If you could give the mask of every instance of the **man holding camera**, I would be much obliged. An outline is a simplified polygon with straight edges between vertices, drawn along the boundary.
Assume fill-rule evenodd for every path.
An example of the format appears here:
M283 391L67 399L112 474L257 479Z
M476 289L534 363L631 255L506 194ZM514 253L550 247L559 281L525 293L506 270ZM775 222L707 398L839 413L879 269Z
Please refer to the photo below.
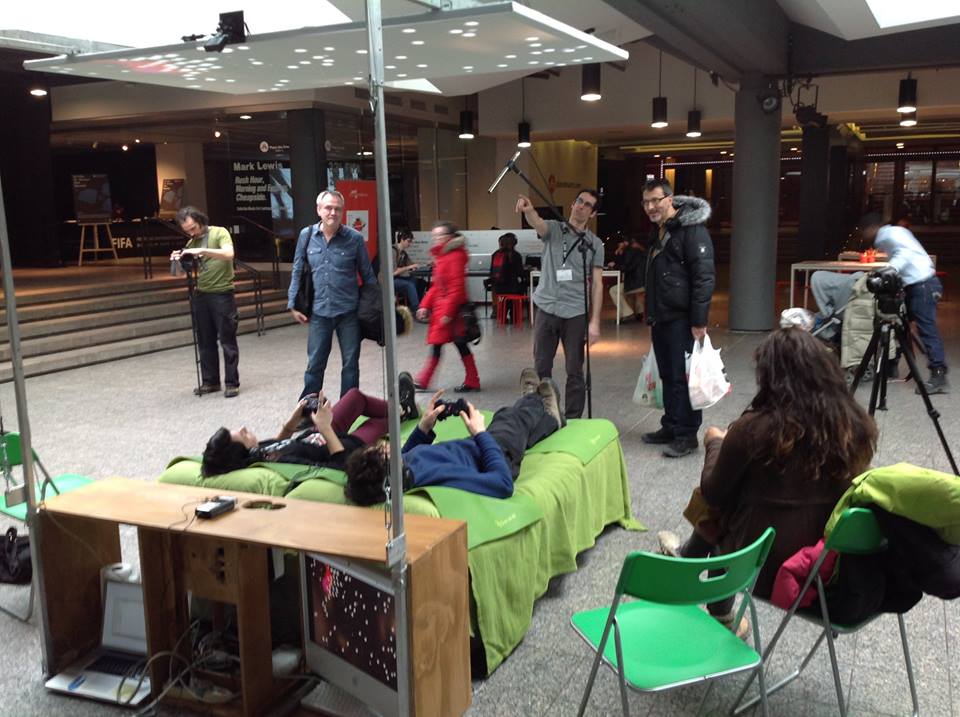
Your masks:
M943 342L936 323L936 307L943 293L942 284L935 274L935 268L930 257L908 228L897 225L884 224L879 214L869 213L859 220L863 238L872 242L876 249L887 254L889 266L897 271L904 286L907 317L914 322L926 353L930 377L923 383L928 394L949 393L949 387Z
M217 345L218 339L223 352L225 385L224 396L230 398L239 395L239 350L236 336L239 319L234 294L234 249L231 236L225 228L209 225L209 218L195 207L187 206L178 211L176 220L181 230L191 238L183 250L171 252L170 260L179 262L185 270L192 271L194 261L197 267L197 290L194 300L194 313L201 372L201 386L193 390L196 396L220 391L220 371Z

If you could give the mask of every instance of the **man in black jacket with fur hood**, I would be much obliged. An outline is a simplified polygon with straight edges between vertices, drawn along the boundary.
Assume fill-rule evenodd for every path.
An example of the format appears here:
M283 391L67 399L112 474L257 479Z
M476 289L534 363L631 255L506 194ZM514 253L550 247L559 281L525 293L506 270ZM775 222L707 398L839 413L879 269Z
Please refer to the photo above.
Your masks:
M642 438L645 443L666 445L662 453L668 457L683 457L697 449L697 433L702 421L702 411L693 411L689 398L685 366L685 353L692 351L694 341L705 337L710 303L715 283L714 255L712 242L704 225L712 212L710 206L705 200L694 197L674 196L670 183L664 179L653 179L644 184L643 208L656 227L652 234L647 263L646 294L646 312L663 387L664 413L659 431L644 434Z

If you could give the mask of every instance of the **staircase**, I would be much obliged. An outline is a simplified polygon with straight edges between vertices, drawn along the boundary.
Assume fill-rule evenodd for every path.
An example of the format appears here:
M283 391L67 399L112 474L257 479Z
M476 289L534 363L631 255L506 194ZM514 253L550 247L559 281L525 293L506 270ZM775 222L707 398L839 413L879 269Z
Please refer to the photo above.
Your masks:
M29 377L193 344L188 295L183 277L164 276L160 278L74 286L68 289L48 288L17 295L17 310L20 329L24 374ZM239 273L236 282L236 298L239 317L238 334L257 332L256 284ZM286 307L286 289L276 290L264 287L262 291L263 329L295 324ZM11 381L13 377L6 311L0 308L0 382ZM282 277L281 286L286 286L289 277Z

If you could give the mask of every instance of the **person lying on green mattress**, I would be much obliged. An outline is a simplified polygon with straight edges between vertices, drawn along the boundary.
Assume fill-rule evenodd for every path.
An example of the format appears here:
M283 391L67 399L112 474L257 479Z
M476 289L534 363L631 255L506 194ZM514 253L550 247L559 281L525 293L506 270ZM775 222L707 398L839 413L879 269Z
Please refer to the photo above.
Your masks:
M246 425L232 431L222 426L210 438L203 453L201 469L203 476L218 475L241 469L258 462L294 463L343 469L350 454L356 450L375 443L387 432L388 405L384 400L364 394L354 387L348 391L334 407L323 393L303 397L275 438L260 441ZM399 377L399 398L401 406L401 420L418 417L418 411L415 401L415 389L411 375L403 371ZM367 417L366 421L354 430L350 430L359 417Z
M520 383L521 397L511 406L499 408L486 430L484 415L469 403L459 413L470 434L470 438L433 444L435 423L449 407L441 399L443 390L434 394L402 449L404 491L414 487L437 486L452 487L496 498L507 498L513 494L513 483L520 471L520 464L526 449L553 433L566 423L560 408L557 388L551 379L540 380L533 367L522 371ZM384 482L389 472L389 443L382 441L355 451L346 461L347 483L344 490L346 497L353 503L364 507L385 501Z

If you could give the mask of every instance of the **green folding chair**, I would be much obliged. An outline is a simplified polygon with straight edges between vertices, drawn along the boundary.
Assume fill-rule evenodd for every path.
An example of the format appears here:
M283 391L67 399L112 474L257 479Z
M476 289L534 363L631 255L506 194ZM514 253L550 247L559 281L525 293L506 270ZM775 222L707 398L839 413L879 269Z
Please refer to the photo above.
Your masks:
M759 625L750 592L773 543L775 531L770 527L753 544L729 555L699 559L676 558L644 552L632 552L624 561L611 606L575 613L570 620L574 628L596 653L578 713L583 716L601 660L618 675L624 717L629 715L627 688L643 692L655 692L708 681L709 686L701 701L698 713L706 703L716 679L746 671L759 675L762 695L761 645ZM701 604L722 600L739 593L743 596L733 624L738 625L748 606L755 640L752 648L701 608ZM624 602L625 595L638 599ZM765 698L762 711L767 715Z
M820 568L830 549L842 554L871 554L886 550L886 541L872 511L866 508L848 508L843 513L825 542L824 549L814 565L797 598L785 615L763 654L764 664L768 663L769 658L790 621L795 615L820 627L822 631L808 654L791 673L766 690L761 682L761 698L766 698L797 678L807 665L825 638L828 646L840 716L846 717L847 711L835 648L835 637L842 634L853 634L880 616L874 615L852 626L831 622L825 596L824 584L819 575ZM906 667L913 708L913 716L917 717L919 710L917 694L903 615L897 614L899 629ZM798 612L800 600L815 581L819 597L820 616L813 612ZM741 706L742 701L753 680L752 675L743 688L731 713L737 715L755 705L760 697L756 697Z
M35 496L38 503L54 494L68 492L93 482L91 478L72 474L67 474L52 478L40 460L36 452L32 450L33 463L42 477L42 481L34 480ZM0 433L0 467L3 471L7 489L14 487L8 482L13 478L8 470L22 465L22 447L19 433L14 432ZM18 502L8 505L5 492L0 494L0 512L23 522L27 522L27 503L22 492ZM20 614L0 604L0 611L22 621L28 621L33 612L35 597L35 584L32 580L26 613Z

